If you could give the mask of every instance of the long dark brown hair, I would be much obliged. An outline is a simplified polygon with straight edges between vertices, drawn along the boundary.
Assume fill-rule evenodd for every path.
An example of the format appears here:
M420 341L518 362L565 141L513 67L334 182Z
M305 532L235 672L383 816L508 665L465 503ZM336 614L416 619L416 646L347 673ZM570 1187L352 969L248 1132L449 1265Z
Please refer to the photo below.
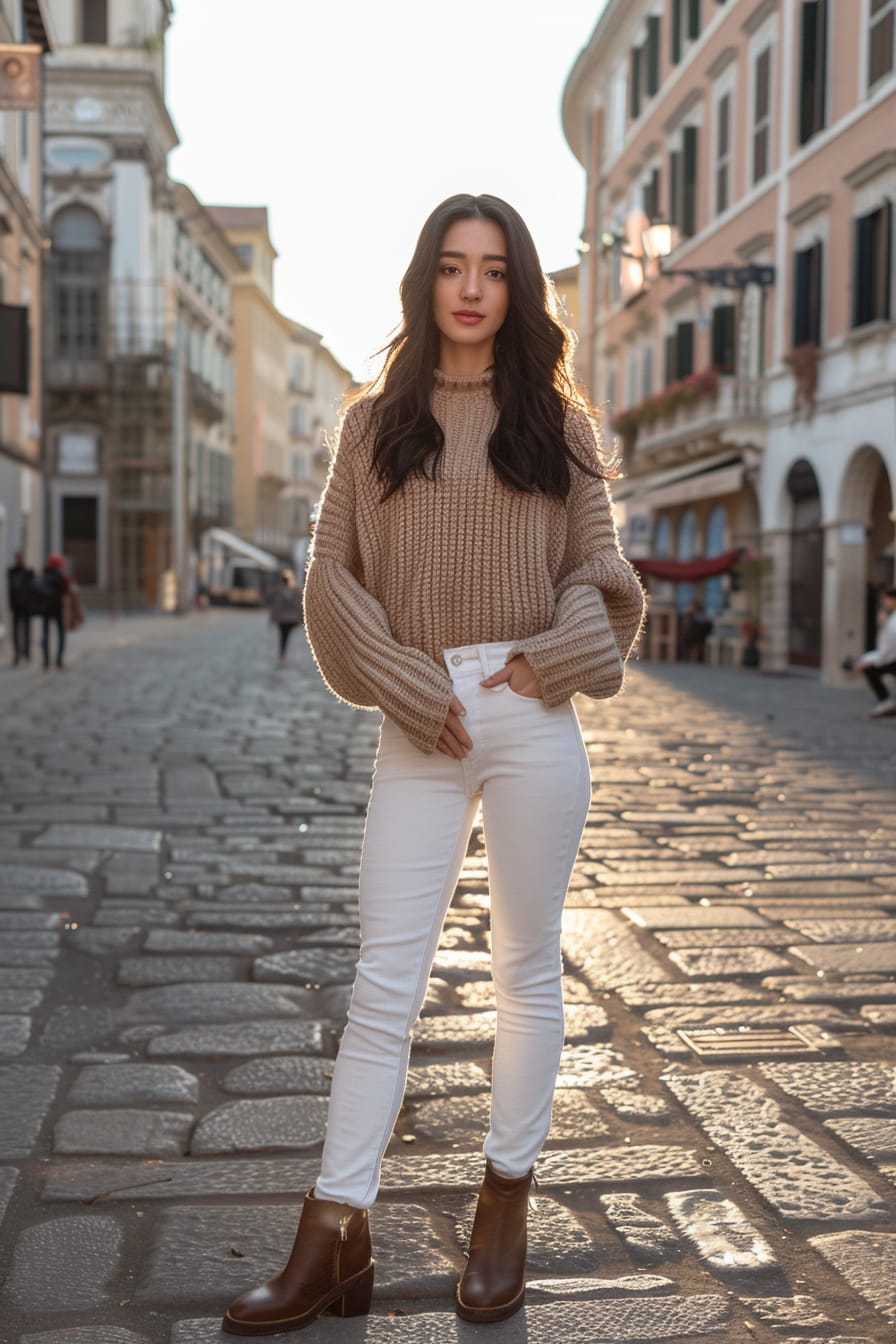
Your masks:
M440 334L433 317L432 294L445 231L458 220L484 217L502 228L506 242L509 301L507 316L495 338L493 394L500 416L488 444L489 461L502 481L512 489L565 499L570 489L570 460L593 477L612 476L612 467L597 468L573 452L564 436L564 422L569 408L588 409L573 376L574 338L561 319L555 292L543 273L532 237L517 210L492 195L457 194L440 203L425 222L400 288L403 321L396 335L382 350L387 356L381 374L365 392L373 395L375 437L372 464L383 486L383 500L398 491L412 472L434 479L445 436L431 409L433 378L440 350Z

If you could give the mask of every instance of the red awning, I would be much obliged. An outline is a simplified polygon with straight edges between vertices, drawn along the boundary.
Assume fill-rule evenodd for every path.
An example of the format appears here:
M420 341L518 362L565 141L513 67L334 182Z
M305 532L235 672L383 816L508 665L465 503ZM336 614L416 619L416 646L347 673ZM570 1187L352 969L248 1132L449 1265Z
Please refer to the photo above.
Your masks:
M631 563L642 577L650 577L674 583L681 582L693 582L717 576L729 571L737 562L742 553L737 548L714 557L683 561L659 558L632 559Z

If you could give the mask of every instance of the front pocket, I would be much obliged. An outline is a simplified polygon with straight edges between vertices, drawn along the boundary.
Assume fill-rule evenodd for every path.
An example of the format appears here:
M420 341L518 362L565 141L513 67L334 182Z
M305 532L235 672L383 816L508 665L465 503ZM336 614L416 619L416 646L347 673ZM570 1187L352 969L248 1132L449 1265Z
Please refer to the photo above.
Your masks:
M543 697L539 696L533 696L523 695L514 691L509 682L505 684L507 692L512 699L526 703L531 703L544 705Z

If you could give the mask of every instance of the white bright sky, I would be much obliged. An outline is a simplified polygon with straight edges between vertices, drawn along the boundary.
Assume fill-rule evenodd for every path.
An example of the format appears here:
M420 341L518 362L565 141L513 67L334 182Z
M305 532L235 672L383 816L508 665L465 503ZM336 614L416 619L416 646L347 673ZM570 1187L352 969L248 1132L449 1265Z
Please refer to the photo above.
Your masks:
M450 0L198 0L177 0L168 40L168 103L182 143L169 159L171 175L186 182L204 203L268 205L272 240L280 255L275 267L275 302L288 316L320 332L337 358L362 380L377 367L370 361L400 317L397 289L424 219L441 199L460 191L501 195L519 210L532 231L545 271L573 265L583 220L584 172L565 143L558 113L565 79L603 9L605 0Z

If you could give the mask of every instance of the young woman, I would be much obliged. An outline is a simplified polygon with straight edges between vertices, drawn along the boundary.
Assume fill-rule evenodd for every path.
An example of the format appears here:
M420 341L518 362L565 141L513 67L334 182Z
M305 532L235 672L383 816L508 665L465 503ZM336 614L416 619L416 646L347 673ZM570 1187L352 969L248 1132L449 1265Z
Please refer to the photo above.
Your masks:
M380 709L384 716L364 839L360 883L361 950L347 1025L335 1066L320 1177L305 1199L295 1246L285 1271L231 1305L222 1326L234 1334L274 1333L308 1325L325 1311L349 1316L368 1312L374 1279L367 1211L376 1198L382 1158L402 1102L411 1040L444 920L480 802L489 864L492 968L497 1007L486 1167L456 1306L460 1316L475 1322L502 1321L523 1305L527 1206L533 1166L547 1134L563 1035L560 936L563 903L589 806L590 770L571 696L613 697L622 687L623 666L643 620L643 589L620 552L595 431L572 381L571 346L527 229L517 212L496 197L457 195L440 204L426 222L401 288L404 325L390 345L383 375L346 413L314 539L305 592L306 629L322 675L335 694L354 706Z

